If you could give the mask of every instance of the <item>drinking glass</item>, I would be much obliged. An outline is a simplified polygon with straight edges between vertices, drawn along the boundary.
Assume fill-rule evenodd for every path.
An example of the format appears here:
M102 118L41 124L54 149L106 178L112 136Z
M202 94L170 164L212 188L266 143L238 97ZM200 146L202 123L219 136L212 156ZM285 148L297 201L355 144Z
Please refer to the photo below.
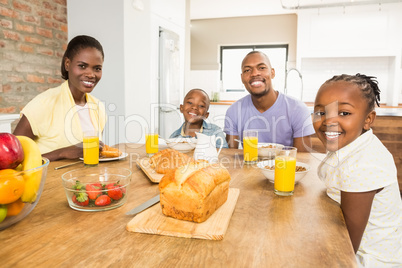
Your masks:
M146 136L146 153L148 157L150 157L156 153L157 153L159 148L158 144L158 140L159 136L157 132L157 129L153 129L155 130L147 131Z
M244 163L247 164L254 164L257 162L258 158L258 131L256 130L244 130L243 133L243 143Z
M281 148L276 150L275 159L275 169L274 190L275 194L282 196L289 196L293 195L294 191L295 180L296 164L296 160L297 148L288 146L285 146Z
M87 166L97 166L99 163L99 136L98 131L86 131L88 132L84 132L83 143L83 147L84 165Z

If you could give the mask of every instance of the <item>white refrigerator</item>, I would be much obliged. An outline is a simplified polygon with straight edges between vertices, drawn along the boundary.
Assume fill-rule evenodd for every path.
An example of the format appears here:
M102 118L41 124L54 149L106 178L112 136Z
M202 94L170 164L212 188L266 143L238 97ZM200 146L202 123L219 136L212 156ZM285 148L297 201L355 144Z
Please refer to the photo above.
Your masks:
M181 126L182 122L181 116L179 108L181 101L182 94L180 94L181 83L180 74L180 56L179 35L169 30L160 27L159 34L159 105L158 103L159 113L158 119L159 137L167 139L176 130Z

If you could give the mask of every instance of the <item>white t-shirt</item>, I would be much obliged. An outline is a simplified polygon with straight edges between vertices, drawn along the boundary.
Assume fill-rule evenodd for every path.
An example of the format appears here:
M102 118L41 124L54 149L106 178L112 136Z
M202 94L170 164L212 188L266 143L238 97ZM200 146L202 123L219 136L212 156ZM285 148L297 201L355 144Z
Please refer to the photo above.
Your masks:
M83 106L75 105L80 120L81 126L83 133L91 131L95 131L95 129L92 123L90 116L89 108L87 103Z
M327 189L327 193L329 197L339 203L341 203L340 192L364 192L373 190L383 188L380 192L375 194L369 218L358 250L356 254L357 259L362 267L402 267L402 203L397 178L397 173L393 157L377 137L370 130L360 136L354 141L346 146L335 152L330 151L318 168L318 176L325 182Z

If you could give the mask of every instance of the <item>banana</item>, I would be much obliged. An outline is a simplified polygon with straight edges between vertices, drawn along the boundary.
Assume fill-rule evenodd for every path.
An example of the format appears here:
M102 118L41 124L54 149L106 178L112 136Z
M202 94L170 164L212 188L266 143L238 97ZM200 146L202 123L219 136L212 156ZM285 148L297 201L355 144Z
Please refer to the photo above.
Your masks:
M24 153L24 159L22 163L21 163L23 171L31 169L38 167L42 165L42 157L38 146L31 138L24 136L16 136L19 140L22 146ZM36 200L38 191L40 186L42 174L42 170L35 170L33 171L29 171L24 174L25 184L25 189L21 197L21 201L28 203L32 203Z

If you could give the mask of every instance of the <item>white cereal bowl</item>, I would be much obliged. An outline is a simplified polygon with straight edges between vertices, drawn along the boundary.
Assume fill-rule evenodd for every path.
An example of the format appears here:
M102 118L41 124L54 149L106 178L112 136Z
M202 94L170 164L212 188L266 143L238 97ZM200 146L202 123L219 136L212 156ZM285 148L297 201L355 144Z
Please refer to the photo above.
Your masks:
M187 138L177 137L179 138L175 138L167 139L165 140L168 147L172 149L176 150L183 153L189 152L192 150L194 150L197 144L197 139L195 138Z
M274 160L270 160L262 161L257 163L257 167L261 170L263 174L270 182L274 183L275 171L274 169L269 169L265 167L270 167L275 166L275 160L273 159ZM310 171L310 167L308 164L301 162L296 162L296 166L306 167L306 171L300 171L296 172L295 179L295 183L297 183Z
M275 150L284 147L284 145L275 143L258 143L258 156L261 158L266 158L271 159L275 157Z

